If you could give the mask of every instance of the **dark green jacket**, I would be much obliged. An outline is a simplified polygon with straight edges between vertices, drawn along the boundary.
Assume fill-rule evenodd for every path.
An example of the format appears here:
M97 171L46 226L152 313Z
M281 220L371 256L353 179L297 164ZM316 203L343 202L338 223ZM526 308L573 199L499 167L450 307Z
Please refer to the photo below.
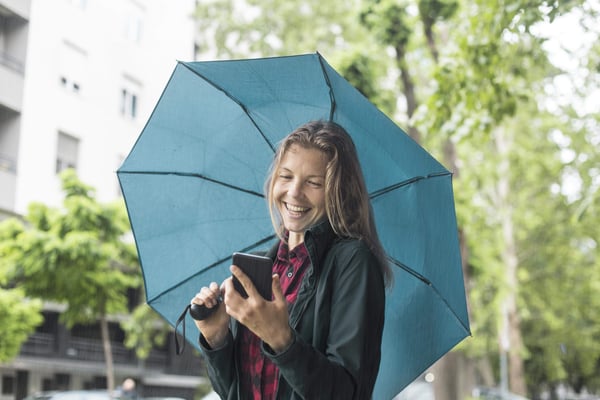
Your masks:
M277 399L318 399L363 400L370 399L378 372L381 353L380 349L384 319L385 291L382 274L375 257L362 241L337 238L328 223L323 223L306 232L304 240L312 263L305 275L296 302L290 309L290 324L295 335L293 344L283 353L275 354L263 342L263 352L279 367L280 375ZM233 321L229 337L225 345L218 349L209 349L201 336L200 341L214 390L224 399L245 399L245 393L239 393L238 362L236 342L237 322ZM277 251L277 244L266 254L274 259Z

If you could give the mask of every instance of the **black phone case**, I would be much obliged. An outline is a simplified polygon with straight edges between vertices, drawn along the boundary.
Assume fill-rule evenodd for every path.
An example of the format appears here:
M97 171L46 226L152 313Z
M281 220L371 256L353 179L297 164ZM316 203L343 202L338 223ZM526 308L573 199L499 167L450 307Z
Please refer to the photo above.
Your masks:
M246 253L241 253L237 252L233 254L233 264L238 266L251 280L264 299L271 300L272 298L272 268L273 262L270 258ZM248 297L246 292L237 278L233 275L233 283L235 288L244 298Z

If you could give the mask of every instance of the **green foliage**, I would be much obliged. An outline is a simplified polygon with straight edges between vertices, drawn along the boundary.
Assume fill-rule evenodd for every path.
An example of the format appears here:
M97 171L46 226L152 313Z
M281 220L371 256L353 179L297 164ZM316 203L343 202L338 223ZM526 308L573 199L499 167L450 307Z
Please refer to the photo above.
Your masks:
M430 29L437 22L442 21L446 21L456 14L459 5L458 1L452 0L419 0L418 3L419 14L425 26L425 30Z
M376 35L379 41L398 49L405 49L411 37L413 31L414 25L410 20L410 16L407 11L407 2L400 2L392 0L374 0L366 2L366 6L360 15L360 22Z
M1 264L11 285L15 285L22 289L29 297L60 302L69 306L61 317L69 327L77 323L88 323L108 314L128 311L126 289L139 286L140 282L135 265L135 250L132 245L123 243L122 237L129 229L123 204L102 205L96 202L91 188L81 183L72 170L66 170L61 176L66 197L62 209L48 207L38 203L31 204L24 223L17 220L4 221L0 227L0 235L3 239L1 249L3 255Z
M164 345L167 335L167 333L170 328L147 304L141 304L134 309L130 318L122 322L121 326L127 333L125 342L125 346L129 348L135 349L137 357L141 359L146 359L149 355L151 350L156 346L160 347Z
M41 302L34 300L27 299L20 289L6 289L0 285L0 319L2 323L0 327L0 362L11 361L19 352L22 344L42 321L42 317L40 313L41 307Z
M22 344L42 321L41 312L41 302L27 298L22 289L14 286L9 275L8 259L13 256L8 243L23 231L23 224L18 219L8 219L0 223L0 319L2 323L0 327L0 362L8 361L15 357L19 352Z
M335 63L337 71L382 111L389 116L393 116L396 106L396 97L393 89L384 88L384 82L388 74L389 64L376 55L375 52L365 52L358 49L355 51L349 51L333 58L331 62Z
M351 2L320 2L246 1L254 7L254 17L245 19L232 10L234 2L222 0L200 5L198 14L204 25L215 28L218 56L265 56L330 50L334 55L326 54L340 72L389 115L402 119L405 109L395 110L394 100L411 94L401 92L404 87L388 80L401 78L400 68L410 73L415 85L417 112L408 122L419 128L424 147L453 168L457 216L468 245L467 287L473 336L458 347L475 360L490 360L497 372L499 325L503 299L509 294L516 296L523 340L526 380L532 393L564 383L593 391L600 388L599 314L598 310L600 223L600 118L593 98L588 95L600 89L600 41L595 40L585 54L570 54L571 61L576 61L580 74L572 84L574 97L566 101L556 96L554 77L566 74L550 63L544 47L545 39L536 34L536 24L550 22L572 10L581 10L582 26L598 38L598 3L586 1L506 0L455 1L451 0L367 0ZM502 228L504 218L510 218L518 265L516 287L507 280L505 258L507 245ZM502 197L501 186L507 184L509 189ZM581 183L575 189L569 188L572 181Z
M353 22L353 11L356 6L356 1L335 2L316 0L306 0L301 2L273 0L211 0L198 2L195 16L199 25L199 31L205 33L199 38L206 52L216 52L217 57L243 57L309 53L319 51L325 54L341 48L346 48L353 42L364 36L364 31Z

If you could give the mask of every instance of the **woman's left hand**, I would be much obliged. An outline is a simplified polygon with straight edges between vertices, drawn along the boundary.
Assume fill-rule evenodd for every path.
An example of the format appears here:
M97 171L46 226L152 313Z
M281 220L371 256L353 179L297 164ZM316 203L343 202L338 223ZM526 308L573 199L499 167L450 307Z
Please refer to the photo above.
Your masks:
M234 289L232 279L226 279L225 284L225 292L224 303L228 314L244 325L268 345L277 353L283 351L291 344L293 337L289 321L287 303L282 292L278 274L272 276L272 283L273 301L267 301L258 292L248 276L237 266L233 265L229 268L233 275L238 279L248 295L245 299Z

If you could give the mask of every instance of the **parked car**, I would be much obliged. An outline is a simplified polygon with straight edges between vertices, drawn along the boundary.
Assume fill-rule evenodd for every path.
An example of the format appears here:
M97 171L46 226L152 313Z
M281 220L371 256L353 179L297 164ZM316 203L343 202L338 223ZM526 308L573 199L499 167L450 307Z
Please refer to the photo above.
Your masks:
M22 400L111 400L107 390L68 390L66 391L52 391L36 393L28 396ZM179 397L142 397L138 396L124 395L120 390L116 390L112 396L112 400L186 400Z
M488 400L528 400L528 399L519 395L509 392L503 391L497 388L478 387L473 390L473 397L477 399Z
M435 400L435 396L432 384L423 380L416 380L410 384L400 393L391 400Z
M36 393L28 396L23 400L112 400L107 390L70 390L68 391L53 391ZM120 393L115 393L112 398L114 400L121 399Z

